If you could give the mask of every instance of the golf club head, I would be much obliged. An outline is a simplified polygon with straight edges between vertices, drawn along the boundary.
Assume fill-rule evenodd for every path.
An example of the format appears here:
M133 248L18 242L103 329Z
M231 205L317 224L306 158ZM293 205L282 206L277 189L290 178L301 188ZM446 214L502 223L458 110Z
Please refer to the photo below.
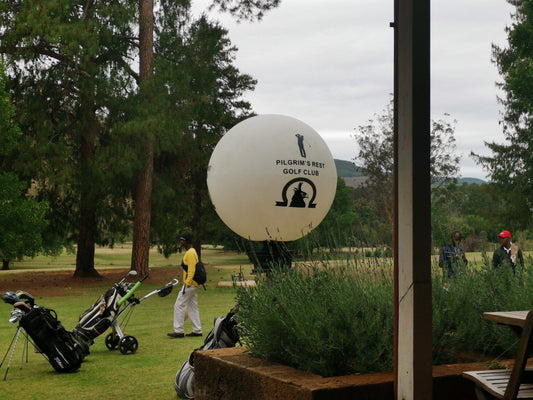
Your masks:
M9 322L13 324L15 324L24 316L24 312L23 312L20 310L16 309L11 311L11 315L9 319Z
M13 305L16 303L21 301L21 299L17 296L15 292L11 291L10 291L8 292L7 292L3 295L1 297L3 301L9 304Z
M34 297L30 294L24 291L20 290L16 292L16 294L19 298L20 299L31 307L33 307L35 304Z
M130 276L135 276L137 275L137 271L133 270L131 270L120 280L119 284L121 284Z

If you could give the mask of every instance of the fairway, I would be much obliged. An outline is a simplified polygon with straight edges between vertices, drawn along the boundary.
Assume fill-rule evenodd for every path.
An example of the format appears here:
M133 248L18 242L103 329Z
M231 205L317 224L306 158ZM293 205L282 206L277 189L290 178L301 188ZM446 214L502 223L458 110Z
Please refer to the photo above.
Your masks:
M176 286L171 294L165 297L153 296L135 307L124 333L135 337L139 344L137 352L131 355L123 355L117 350L111 351L106 348L104 340L110 330L96 338L78 372L67 374L56 373L47 361L30 346L28 360L22 360L23 340L22 334L15 350L7 378L3 380L10 357L10 352L0 370L0 391L3 399L24 398L35 400L62 399L177 399L173 385L176 372L194 349L200 347L213 325L214 317L226 315L236 302L234 288L217 288L217 282L221 280L229 281L242 270L249 279L251 268L245 255L226 253L213 249L207 249L202 253L208 274L207 289L199 291L199 307L204 336L179 339L168 338L166 333L172 331L173 307L180 285ZM109 261L114 264L110 268L100 264L96 267L103 275L102 279L76 280L70 278L74 270L74 256L66 254L54 259L43 257L15 264L13 271L1 271L0 276L0 292L24 290L35 295L36 305L54 309L65 328L70 331L76 326L80 314L92 305L98 296L111 287L114 281L128 270L118 266L128 265L130 255L129 251L111 251L107 250L97 252L103 263ZM141 297L151 291L160 287L174 277L181 279L180 254L165 259L156 253L150 260L152 275L137 291L137 297ZM18 327L8 322L12 306L2 302L0 306L0 357L4 357ZM187 333L191 330L190 323L186 321L185 328ZM49 275L36 274L30 271L45 272Z
M212 328L214 317L225 316L235 304L236 292L232 287L224 288L217 287L218 281L231 281L241 272L245 279L254 279L252 267L246 255L206 246L201 253L207 272L207 290L199 290L199 305L204 337L168 338L166 334L172 330L173 307L180 285L176 286L171 294L165 297L153 296L136 306L127 326L120 325L125 334L134 336L138 342L138 351L131 355L123 355L117 350L111 351L106 348L104 340L109 330L96 338L79 371L71 374L60 374L54 371L50 364L30 347L28 362L22 360L23 336L19 342L13 357L7 380L3 380L10 354L6 353L18 327L8 322L12 306L5 303L0 303L0 356L8 355L0 371L0 392L3 398L52 399L177 399L173 386L175 374L194 349L201 347L206 336ZM92 305L96 299L127 273L131 254L130 245L126 244L116 249L98 249L95 260L97 269L101 274L101 278L73 279L75 256L66 253L57 258L40 256L33 259L15 263L11 271L0 271L0 292L24 290L34 295L38 305L54 309L66 329L71 331L76 325L80 314ZM176 254L167 259L153 250L150 260L150 276L135 293L138 298L162 286L173 278L182 279L181 260L182 254ZM362 258L355 271L361 271L363 281L369 278L387 279L392 269L392 258ZM482 253L467 253L470 264L476 270L484 269ZM441 272L437 265L438 256L433 256L433 273L440 277ZM342 260L332 260L325 263L332 266L339 264ZM191 332L190 322L186 321L185 332ZM298 264L305 268L306 262Z

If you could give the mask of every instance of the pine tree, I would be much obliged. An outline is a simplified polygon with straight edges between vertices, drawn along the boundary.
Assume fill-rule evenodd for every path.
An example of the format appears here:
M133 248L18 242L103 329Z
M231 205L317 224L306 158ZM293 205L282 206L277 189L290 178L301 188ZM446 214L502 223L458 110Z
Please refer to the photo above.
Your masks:
M1 62L0 64L0 133L0 185L0 258L2 262L2 269L7 270L11 261L18 260L25 256L33 256L43 248L42 233L46 225L45 216L48 206L45 202L40 202L28 195L28 184L20 180L18 176L12 171L11 165L12 153L16 147L21 134L19 127L13 122L15 111L10 95L5 91L6 79Z
M209 21L204 17L187 24L182 14L175 13L172 18L167 9L160 19L156 56L154 60L156 75L154 83L164 95L158 96L161 121L157 124L165 130L157 135L153 217L153 239L166 255L177 251L178 235L186 230L192 231L197 251L201 252L200 244L203 238L214 230L213 226L222 227L210 202L206 182L208 161L215 146L225 132L241 120L251 115L251 105L242 98L245 92L254 88L256 82L250 76L241 73L233 65L235 49L231 44L226 31L219 24Z
M502 121L504 142L484 143L493 153L487 156L471 153L476 159L489 173L491 180L500 186L502 201L507 201L506 213L503 217L514 229L530 227L531 213L533 199L533 132L533 0L506 0L517 9L512 15L512 25L506 28L508 46L504 48L493 44L493 61L497 66L503 81L497 85L505 92L504 97L499 99L504 108L504 112Z
M51 228L47 235L48 246L77 245L76 269L75 276L97 276L94 264L95 243L104 242L99 236L98 224L109 226L110 211L108 196L111 188L101 179L113 161L99 158L99 154L109 133L108 116L117 113L121 103L115 100L133 87L132 72L126 61L135 51L132 21L137 8L126 2L119 4L114 1L80 1L65 2L54 0L34 1L27 0L19 2L0 1L1 41L0 51L8 57L10 74L13 79L13 91L20 100L17 105L20 124L24 137L19 146L17 169L36 182L35 188L41 198L49 200L52 212L48 216Z

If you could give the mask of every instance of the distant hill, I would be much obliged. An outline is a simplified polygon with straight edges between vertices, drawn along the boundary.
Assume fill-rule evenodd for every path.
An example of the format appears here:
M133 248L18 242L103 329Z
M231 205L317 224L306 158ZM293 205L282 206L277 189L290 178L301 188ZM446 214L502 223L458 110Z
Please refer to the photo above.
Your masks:
M362 176L360 168L356 166L353 162L344 160L334 159L335 165L336 165L337 175L342 178L353 177L358 177Z
M462 178L458 179L458 183L460 184L465 183L484 184L487 183L487 182L481 179L476 178L472 178L466 177L467 178Z
M344 160L334 159L336 167L338 177L342 177L347 186L354 187L359 187L366 181L367 177L363 175L360 167L356 166L353 162ZM474 184L482 184L486 183L483 179L465 177L457 180L459 184L465 183Z

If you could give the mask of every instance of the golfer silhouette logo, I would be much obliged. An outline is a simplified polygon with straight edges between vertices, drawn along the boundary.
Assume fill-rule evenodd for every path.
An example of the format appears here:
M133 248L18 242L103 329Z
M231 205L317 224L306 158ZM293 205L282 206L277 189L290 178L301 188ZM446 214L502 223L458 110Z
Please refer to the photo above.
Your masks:
M306 158L306 152L304 146L304 136L300 134L296 134L295 136L297 137L297 141L300 153L303 158Z
M282 207L305 208L316 208L316 203L314 202L316 197L316 187L314 183L310 180L306 178L301 177L290 180L283 188L282 193L282 201L276 201L276 206ZM311 187L312 191L312 195L310 199L308 204L306 206L306 201L309 197L308 193L301 188L305 182ZM292 198L289 204L287 193L291 186L293 191ZM297 186L292 186L292 185L297 184Z

